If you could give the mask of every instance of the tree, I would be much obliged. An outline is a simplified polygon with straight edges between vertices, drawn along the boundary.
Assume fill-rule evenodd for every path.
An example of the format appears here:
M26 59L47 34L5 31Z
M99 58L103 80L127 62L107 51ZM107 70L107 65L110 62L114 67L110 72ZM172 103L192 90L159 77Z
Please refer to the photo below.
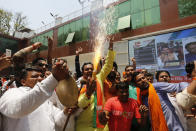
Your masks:
M196 5L196 0L178 0L179 11L180 17L185 17L190 16L196 14L196 7L195 9Z
M0 9L0 33L5 34L13 35L13 36L16 34L14 33L23 29L27 26L27 17L22 15L22 13L15 13L13 16L13 13L5 10L4 9Z
M15 36L15 32L18 31L19 31L25 28L26 25L27 27L27 17L26 16L22 16L22 13L16 13L13 18L13 36Z
M0 9L0 33L7 34L9 34L11 29L11 24L12 18L13 16L11 12L6 11L2 9Z

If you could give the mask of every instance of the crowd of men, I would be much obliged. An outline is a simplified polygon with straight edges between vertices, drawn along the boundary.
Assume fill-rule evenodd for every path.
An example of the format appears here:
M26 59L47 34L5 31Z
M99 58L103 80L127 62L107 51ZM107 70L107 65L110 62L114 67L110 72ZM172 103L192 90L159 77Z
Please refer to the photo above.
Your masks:
M123 73L118 72L118 64L114 61L115 53L113 50L113 42L109 44L108 52L106 57L101 59L97 68L90 62L86 62L80 67L79 55L82 53L82 48L76 49L75 66L76 73L71 76L66 59L56 59L52 61L51 55L53 42L52 38L48 38L48 43L49 47L47 60L43 58L37 58L30 63L26 64L24 57L30 52L40 47L41 43L38 42L17 52L12 57L0 56L0 71L12 65L14 66L14 74L10 74L7 78L1 76L0 115L0 131L7 131L80 131L196 131L196 117L195 113L196 101L196 61L189 62L185 68L188 77L192 79L191 83L182 82L180 83L170 83L171 77L169 72L165 70L160 70L152 74L145 69L136 70L136 59L131 58L133 65L127 65ZM76 107L66 107L61 104L55 90L60 80L69 79L70 77L74 78L77 84L79 93Z

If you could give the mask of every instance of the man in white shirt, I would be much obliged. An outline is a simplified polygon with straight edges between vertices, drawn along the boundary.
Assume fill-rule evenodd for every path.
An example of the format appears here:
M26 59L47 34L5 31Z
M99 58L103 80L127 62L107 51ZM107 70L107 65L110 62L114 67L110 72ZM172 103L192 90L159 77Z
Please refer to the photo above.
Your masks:
M54 65L52 70L52 74L43 80L43 76L41 72L35 68L31 67L21 72L23 74L20 81L23 86L18 88L9 89L0 99L0 112L3 116L3 127L1 127L1 130L6 131L47 131L62 130L66 120L65 110L63 111L55 107L48 99L52 94L59 81L68 78L69 74L67 66L62 62Z
M192 78L192 81L187 88L184 89L183 92L177 94L176 99L177 97L177 103L185 109L186 109L187 113L191 113L191 117L187 119L187 123L188 131L195 131L196 127L196 114L195 110L196 106L196 61L192 61L194 62L191 62L187 64L186 65L185 70L186 68L187 76L190 78Z
M177 100L178 104L182 106L182 107L187 109L192 107L192 106L196 105L196 61L192 61L194 62L191 62L186 65L186 69L187 75L189 78L192 78L192 81L186 89L182 92L178 94L177 95Z

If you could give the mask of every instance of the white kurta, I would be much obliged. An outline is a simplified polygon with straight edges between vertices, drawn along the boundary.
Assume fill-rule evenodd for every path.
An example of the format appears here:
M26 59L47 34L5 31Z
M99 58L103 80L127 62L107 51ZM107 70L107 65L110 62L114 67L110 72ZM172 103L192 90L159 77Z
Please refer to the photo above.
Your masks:
M32 89L28 87L23 87L10 89L1 97L0 102L0 111L3 115L3 131L54 131L56 127L56 129L62 129L64 125L66 118L66 117L62 111L54 106L48 99L52 94L54 90L58 83L58 81L52 76L54 75L51 75L48 77L40 83L37 83Z
M64 131L75 131L75 120L77 116L78 118L79 114L84 110L80 108L74 113L72 114L71 115L69 119L69 121L67 125L67 126ZM64 107L60 102L60 100L59 100L57 95L55 91L54 90L52 97L49 98L51 99L49 99L52 104L58 108L62 110L64 109Z

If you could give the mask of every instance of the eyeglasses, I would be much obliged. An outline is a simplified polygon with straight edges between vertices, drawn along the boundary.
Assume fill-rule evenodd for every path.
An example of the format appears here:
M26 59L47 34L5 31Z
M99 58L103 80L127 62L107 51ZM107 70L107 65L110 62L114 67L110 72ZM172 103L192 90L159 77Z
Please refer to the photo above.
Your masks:
M48 64L39 63L40 68L41 67L45 66L47 69L48 65Z

